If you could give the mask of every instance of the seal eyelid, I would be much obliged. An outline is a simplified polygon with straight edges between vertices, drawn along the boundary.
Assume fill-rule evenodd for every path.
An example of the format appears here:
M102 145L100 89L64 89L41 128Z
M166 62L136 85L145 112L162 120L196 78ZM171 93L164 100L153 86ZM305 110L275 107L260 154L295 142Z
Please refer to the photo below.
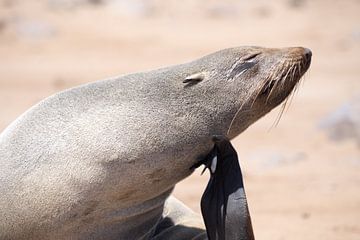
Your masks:
M243 59L244 62L250 62L254 61L254 58L259 55L261 54L259 53L255 53L253 54L252 54L248 56Z
M234 65L230 71L231 71L229 75L230 78L234 78L235 76L239 76L254 66L258 62L254 61L247 61L245 62L239 62Z

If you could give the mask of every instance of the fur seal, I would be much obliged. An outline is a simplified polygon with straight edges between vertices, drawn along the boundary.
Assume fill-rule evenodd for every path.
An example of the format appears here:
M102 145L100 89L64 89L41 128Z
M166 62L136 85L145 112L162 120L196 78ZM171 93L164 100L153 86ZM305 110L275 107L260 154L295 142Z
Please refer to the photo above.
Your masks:
M175 184L192 173L189 168L213 148L212 135L224 135L230 139L236 136L287 98L310 65L311 51L302 47L277 49L254 47L238 47L219 51L188 63L146 72L137 73L87 84L58 93L45 99L29 109L6 128L0 135L0 239L147 239L153 237L163 213L164 205Z

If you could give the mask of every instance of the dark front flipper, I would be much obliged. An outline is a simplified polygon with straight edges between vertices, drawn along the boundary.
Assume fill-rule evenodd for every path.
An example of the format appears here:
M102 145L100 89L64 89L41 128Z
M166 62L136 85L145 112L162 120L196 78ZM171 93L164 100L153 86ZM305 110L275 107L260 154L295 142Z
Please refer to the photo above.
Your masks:
M243 182L241 171L238 161L237 153L231 144L229 140L216 138L215 145L212 151L202 163L210 170L210 179L201 200L201 208L203 217L206 227L209 240L253 240L254 238Z

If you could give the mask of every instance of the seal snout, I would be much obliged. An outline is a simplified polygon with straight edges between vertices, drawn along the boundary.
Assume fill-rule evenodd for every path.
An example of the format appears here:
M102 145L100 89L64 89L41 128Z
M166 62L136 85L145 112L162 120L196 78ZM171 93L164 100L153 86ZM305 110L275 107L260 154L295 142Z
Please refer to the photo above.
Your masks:
M292 68L294 65L298 65L297 68L296 66L298 73L293 75L298 75L295 77L293 76L293 80L299 78L307 71L310 66L312 57L312 52L310 49L302 47L290 47L292 48L287 48L283 49L283 53L287 63L284 67Z
M297 86L301 78L310 66L312 55L311 49L300 47L293 47L289 48L284 48L279 51L281 57L276 62L275 67L270 73L262 85L259 97L263 96L266 97L266 102L273 102L274 106L280 103L288 97Z
M310 49L302 47L296 47L287 49L288 50L288 54L287 54L289 59L292 59L296 61L301 61L307 71L307 69L310 65L312 56L312 52Z

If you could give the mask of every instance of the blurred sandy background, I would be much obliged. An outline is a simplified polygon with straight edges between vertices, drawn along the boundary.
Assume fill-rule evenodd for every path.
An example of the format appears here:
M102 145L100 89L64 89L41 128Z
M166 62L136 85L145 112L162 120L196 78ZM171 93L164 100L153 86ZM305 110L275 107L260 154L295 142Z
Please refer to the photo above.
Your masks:
M255 233L258 240L306 239L311 240L360 239L360 17L360 1L308 0L278 0L274 1L256 0L231 1L117 0L0 0L0 131L25 110L40 100L58 91L80 84L121 74L157 68L167 65L182 63L223 48L242 45L257 45L270 47L305 46L313 50L313 62L302 87L277 127L272 127L280 109L274 110L233 141L240 156ZM198 171L177 186L174 194L195 210L199 211L199 200L209 178Z

